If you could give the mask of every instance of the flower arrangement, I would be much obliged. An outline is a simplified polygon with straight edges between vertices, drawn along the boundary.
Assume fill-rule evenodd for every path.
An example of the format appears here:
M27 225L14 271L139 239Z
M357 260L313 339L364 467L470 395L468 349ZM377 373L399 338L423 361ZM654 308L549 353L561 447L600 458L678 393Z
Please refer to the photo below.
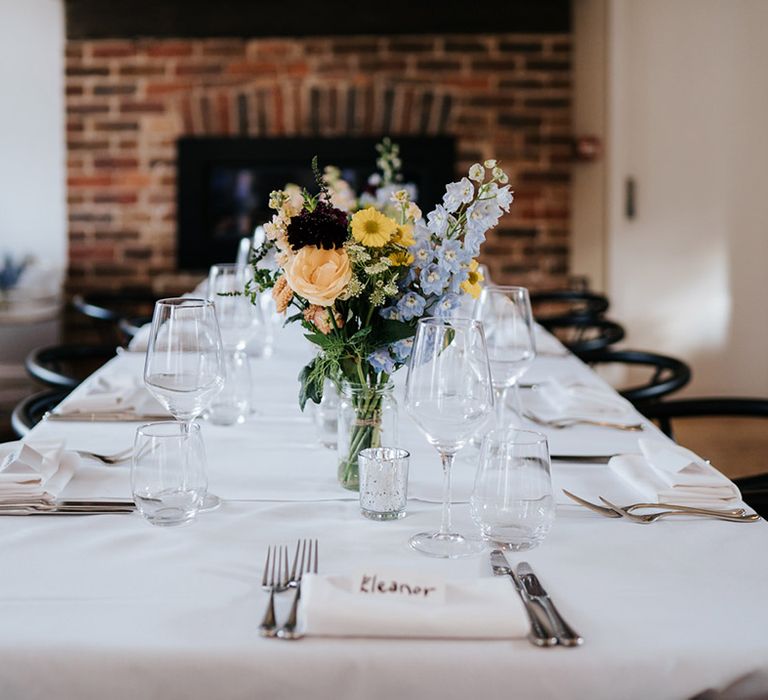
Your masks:
M459 307L463 293L478 297L483 279L476 259L486 235L512 203L507 176L494 159L473 165L461 180L447 185L443 201L424 217L415 200L415 188L401 183L399 148L387 138L377 146L379 173L370 180L374 189L356 198L335 167L320 174L316 160L312 161L319 192L312 194L294 187L271 193L269 205L276 212L265 228L267 241L253 256L255 285L260 292L270 288L279 312L293 311L286 321L302 323L308 340L318 346L318 355L299 373L301 410L309 399L319 404L326 379L353 387L359 420L340 459L339 476L342 486L357 488L357 452L381 444L380 424L381 390L409 356L418 319L428 316L449 317ZM261 264L268 252L275 252L276 269L269 269Z

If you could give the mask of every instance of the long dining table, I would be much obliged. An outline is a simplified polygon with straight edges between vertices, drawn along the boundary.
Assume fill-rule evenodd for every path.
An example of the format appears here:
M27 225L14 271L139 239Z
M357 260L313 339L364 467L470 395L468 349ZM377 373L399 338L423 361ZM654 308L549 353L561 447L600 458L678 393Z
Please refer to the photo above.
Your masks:
M562 493L563 487L595 502L600 495L620 504L643 500L602 462L552 460L552 474L558 510L552 532L538 548L509 556L511 561L529 560L564 615L586 640L581 647L536 648L523 639L496 640L304 638L294 641L261 638L257 629L269 598L260 585L267 546L317 538L321 573L344 574L364 565L415 569L445 578L492 577L488 554L454 560L430 559L408 548L409 535L439 525L442 474L438 456L400 408L400 442L412 455L407 518L379 523L361 517L356 493L342 489L336 481L336 454L320 445L310 412L303 414L297 406L298 371L311 356L311 346L292 329L278 331L273 356L253 360L253 413L243 424L226 427L202 423L208 459L209 490L222 498L223 506L180 528L152 527L138 513L74 517L0 517L0 698L88 699L393 698L686 698L768 670L768 526L681 517L648 525L603 517L571 502ZM30 443L65 439L67 448L109 453L131 446L138 422L43 421L26 437ZM637 433L592 426L546 430L553 455L637 453ZM130 464L109 466L84 458L64 496L130 498ZM602 383L591 369L564 351L540 355L523 380L533 383L549 378ZM452 513L458 530L473 532L468 502L479 453L468 446L455 461ZM81 397L98 375L142 375L143 352L121 352L70 396ZM279 597L278 614L284 615L291 596ZM649 435L657 429L638 415ZM402 392L404 376L397 376L397 392Z

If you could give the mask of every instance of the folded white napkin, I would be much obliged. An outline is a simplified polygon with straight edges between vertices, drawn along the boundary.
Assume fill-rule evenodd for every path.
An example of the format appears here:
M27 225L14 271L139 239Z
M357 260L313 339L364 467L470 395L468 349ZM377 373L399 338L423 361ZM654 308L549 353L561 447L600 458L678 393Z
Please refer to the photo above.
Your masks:
M62 407L56 410L61 414L92 413L122 411L130 412L139 415L152 415L165 414L166 410L162 406L149 392L138 377L130 375L102 375L97 377L88 386L85 394L67 399Z
M78 455L70 451L64 451L64 442L37 443L33 446L19 441L0 444L0 503L16 502L20 499L55 499L71 479L80 462Z
M132 352L146 352L148 346L152 324L148 323L142 326L129 342L128 346L128 350Z
M612 470L646 498L652 501L704 505L722 505L741 498L739 490L729 479L688 449L656 438L640 438L638 442L642 455L622 455L612 458L609 465Z
M300 607L300 623L305 634L323 636L360 637L470 638L524 638L528 632L529 625L524 609L508 577L447 581L417 570L380 571L372 568L356 575L328 576L310 575L303 580Z
M551 420L572 418L577 419L604 420L615 422L638 422L630 403L611 389L602 386L575 382L569 383L552 378L537 386L536 390L526 395L526 408L542 419Z

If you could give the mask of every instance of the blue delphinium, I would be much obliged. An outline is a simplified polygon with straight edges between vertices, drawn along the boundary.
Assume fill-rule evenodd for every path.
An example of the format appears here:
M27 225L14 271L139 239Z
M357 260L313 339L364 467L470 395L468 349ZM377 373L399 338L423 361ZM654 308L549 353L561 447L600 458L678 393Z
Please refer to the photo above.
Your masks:
M458 240L451 239L443 242L441 246L437 249L437 256L438 264L444 269L453 273L458 272L461 268L462 263L467 262L468 256L466 252L463 248L462 243Z
M390 347L390 352L394 355L398 362L405 362L410 355L412 350L414 339L413 337L395 342Z
M432 311L435 316L442 318L450 317L454 310L460 306L460 300L458 295L454 293L448 293L439 299Z
M409 321L419 316L423 313L425 307L426 301L422 296L414 292L408 292L397 302L397 308L403 321Z
M395 360L391 355L388 347L382 347L373 352L366 358L373 369L377 372L383 372L387 374L392 374L395 370Z
M420 274L420 285L424 294L429 295L440 295L443 291L448 283L449 279L449 272L444 268L436 264L432 263L422 270Z

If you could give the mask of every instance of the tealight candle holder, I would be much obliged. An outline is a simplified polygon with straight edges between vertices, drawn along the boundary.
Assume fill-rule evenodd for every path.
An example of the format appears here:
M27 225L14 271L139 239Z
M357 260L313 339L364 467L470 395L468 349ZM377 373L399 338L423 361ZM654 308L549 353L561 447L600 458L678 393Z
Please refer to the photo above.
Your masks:
M410 453L402 448L381 447L364 449L358 454L360 508L363 516L370 519L382 521L399 519L405 517L406 512L409 459Z

